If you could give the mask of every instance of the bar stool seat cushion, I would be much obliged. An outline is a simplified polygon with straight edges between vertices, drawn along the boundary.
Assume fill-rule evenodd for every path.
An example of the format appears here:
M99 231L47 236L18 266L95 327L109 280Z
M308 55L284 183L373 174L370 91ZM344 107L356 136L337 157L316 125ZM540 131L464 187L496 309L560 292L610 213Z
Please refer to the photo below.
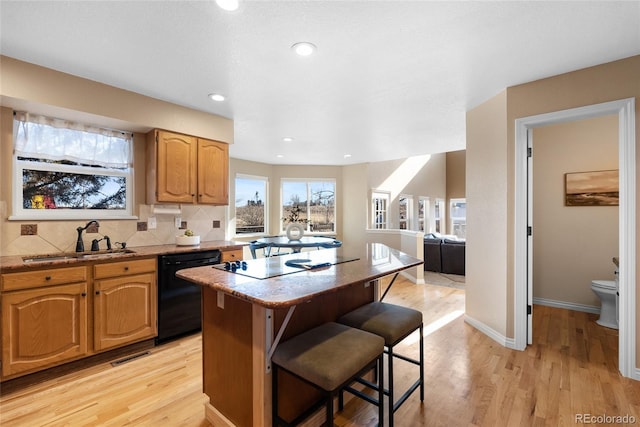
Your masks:
M392 304L380 302L372 302L350 312L340 317L337 321L342 324L367 331L383 337L387 346L392 346L407 336L422 325L422 313L417 310Z
M329 392L334 391L359 372L384 351L384 341L380 336L333 322L328 322L294 337L279 344L272 358L272 362L285 369Z

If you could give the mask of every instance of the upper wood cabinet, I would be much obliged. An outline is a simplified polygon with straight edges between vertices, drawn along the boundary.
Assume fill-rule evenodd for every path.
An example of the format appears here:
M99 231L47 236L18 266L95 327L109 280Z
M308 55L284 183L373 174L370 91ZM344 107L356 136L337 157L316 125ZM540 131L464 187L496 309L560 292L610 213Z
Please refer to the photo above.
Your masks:
M152 130L147 136L147 203L193 203L223 205L228 205L228 145L224 143L161 130Z
M198 171L198 194L197 199L199 203L207 204L228 205L228 144L210 140L198 139L198 151L197 155Z

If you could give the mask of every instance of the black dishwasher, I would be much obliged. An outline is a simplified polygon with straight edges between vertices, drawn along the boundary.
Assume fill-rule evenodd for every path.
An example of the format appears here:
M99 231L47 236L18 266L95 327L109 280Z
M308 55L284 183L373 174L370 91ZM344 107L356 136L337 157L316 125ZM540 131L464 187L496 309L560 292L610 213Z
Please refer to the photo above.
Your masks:
M207 265L219 264L221 259L220 250L207 250L209 251L192 252L158 256L158 335L155 341L158 344L201 330L201 290L200 286L177 277L175 275L178 270Z

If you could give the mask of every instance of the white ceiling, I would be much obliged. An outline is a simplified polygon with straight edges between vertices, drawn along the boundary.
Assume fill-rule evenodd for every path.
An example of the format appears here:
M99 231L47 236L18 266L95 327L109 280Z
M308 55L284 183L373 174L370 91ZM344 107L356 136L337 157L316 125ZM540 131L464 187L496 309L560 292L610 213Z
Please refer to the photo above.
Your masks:
M465 148L465 112L510 86L640 54L640 1L550 1L473 2L391 1L242 1L240 9L230 13L219 9L213 1L0 1L1 54L234 120L235 144L229 149L232 157L274 164L346 164L387 160ZM315 56L304 58L294 55L289 46L300 41L311 41L319 47ZM215 104L206 96L213 91L226 95L227 101ZM293 142L282 142L285 136L296 138Z

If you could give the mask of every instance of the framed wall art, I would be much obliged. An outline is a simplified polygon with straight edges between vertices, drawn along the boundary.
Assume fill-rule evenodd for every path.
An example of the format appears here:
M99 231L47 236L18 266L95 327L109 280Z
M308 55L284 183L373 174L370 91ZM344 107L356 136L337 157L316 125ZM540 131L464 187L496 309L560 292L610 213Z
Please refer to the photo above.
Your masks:
M606 170L604 171L598 171L567 173L565 175L565 206L619 206L619 170Z

